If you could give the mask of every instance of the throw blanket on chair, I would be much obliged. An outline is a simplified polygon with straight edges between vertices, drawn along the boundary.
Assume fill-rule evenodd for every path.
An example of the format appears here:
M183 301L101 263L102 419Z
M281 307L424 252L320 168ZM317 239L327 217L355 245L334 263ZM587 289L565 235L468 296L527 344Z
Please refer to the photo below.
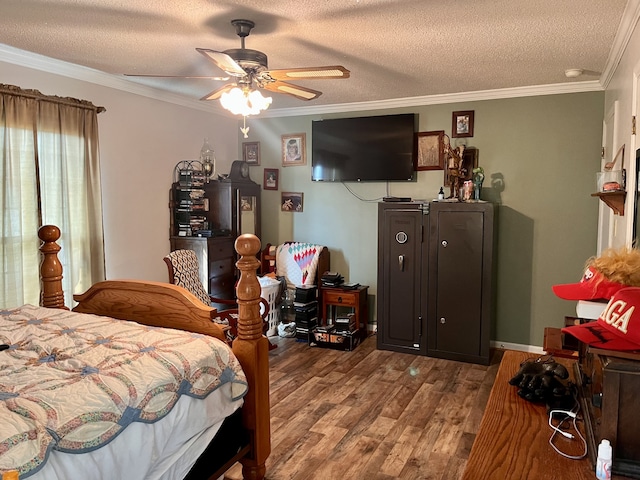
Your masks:
M288 287L306 285L315 285L316 272L320 253L324 247L307 243L301 243L293 242L279 245L276 251L276 267L277 275L286 277Z

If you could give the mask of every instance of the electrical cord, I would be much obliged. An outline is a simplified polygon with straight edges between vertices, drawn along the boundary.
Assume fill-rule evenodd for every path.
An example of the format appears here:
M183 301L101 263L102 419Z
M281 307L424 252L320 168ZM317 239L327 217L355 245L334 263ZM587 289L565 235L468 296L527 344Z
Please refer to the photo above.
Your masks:
M576 405L570 410L563 410L557 409L549 411L549 416L548 423L553 432L549 439L549 443L556 452L562 456L571 459L578 460L584 458L587 454L587 443L585 438L581 433L577 425L578 415L580 408L579 402L577 398L577 394L574 390L573 396ZM580 455L570 455L561 451L554 443L554 439L557 434L559 434L569 439L573 439L577 437L562 429L562 425L569 419L571 419L571 425L577 436L583 445L583 453ZM553 414L561 414L565 416L559 422L557 426L553 424Z

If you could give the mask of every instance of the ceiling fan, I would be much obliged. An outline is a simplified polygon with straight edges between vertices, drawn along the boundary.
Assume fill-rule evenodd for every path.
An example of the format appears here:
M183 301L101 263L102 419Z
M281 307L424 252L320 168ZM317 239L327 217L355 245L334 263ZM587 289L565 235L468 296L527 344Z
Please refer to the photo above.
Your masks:
M317 79L333 79L348 78L350 74L349 70L340 65L317 67L311 67L269 70L268 66L267 55L262 52L256 50L245 48L245 39L255 26L255 22L245 19L237 19L230 21L241 40L241 47L237 49L229 49L222 52L203 48L196 48L197 51L206 57L230 77L193 77L185 76L180 78L210 78L216 80L227 80L233 76L233 81L205 95L201 100L215 100L235 88L239 88L245 92L249 92L256 87L272 92L290 95L303 100L311 100L320 96L322 92L290 83L283 80ZM158 76L156 75L141 75L145 76Z

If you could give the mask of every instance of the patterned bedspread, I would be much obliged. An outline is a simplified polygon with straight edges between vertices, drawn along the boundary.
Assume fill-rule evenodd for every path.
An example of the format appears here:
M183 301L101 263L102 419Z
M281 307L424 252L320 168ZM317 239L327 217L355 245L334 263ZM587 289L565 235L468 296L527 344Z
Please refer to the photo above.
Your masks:
M0 311L0 343L10 345L9 349L0 352L0 471L13 468L20 470L21 479L41 468L52 449L73 453L82 453L96 449L113 439L132 422L155 422L167 414L182 395L203 398L225 383L230 383L233 399L244 397L247 389L246 379L239 363L227 345L212 337L169 329L157 328L109 318L27 305L14 310Z

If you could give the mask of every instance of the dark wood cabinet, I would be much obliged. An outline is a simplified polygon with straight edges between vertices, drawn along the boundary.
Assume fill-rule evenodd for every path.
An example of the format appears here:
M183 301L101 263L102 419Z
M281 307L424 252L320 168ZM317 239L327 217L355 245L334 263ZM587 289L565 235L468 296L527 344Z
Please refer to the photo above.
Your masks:
M379 203L378 218L378 250L377 347L381 349L426 355L427 351L426 333L427 283L428 239L422 234L427 223L428 204L416 202Z
M237 259L234 247L235 240L241 233L252 233L260 237L260 185L252 181L247 173L239 178L198 182L194 185L190 181L174 182L171 189L170 200L171 221L170 246L171 250L190 249L195 251L199 261L202 281L211 295L221 298L230 299L235 298L234 288L238 274L235 264Z
M488 365L493 311L495 217L493 204L482 202L431 202L429 216L429 251L427 349L429 356L480 363Z
M379 204L377 334L378 348L477 363L488 364L493 310L495 215L493 204L483 202L390 202Z
M237 181L223 180L208 183L205 187L205 195L209 200L209 213L208 218L214 229L225 230L235 240L241 233L252 233L260 238L260 185L250 181Z

